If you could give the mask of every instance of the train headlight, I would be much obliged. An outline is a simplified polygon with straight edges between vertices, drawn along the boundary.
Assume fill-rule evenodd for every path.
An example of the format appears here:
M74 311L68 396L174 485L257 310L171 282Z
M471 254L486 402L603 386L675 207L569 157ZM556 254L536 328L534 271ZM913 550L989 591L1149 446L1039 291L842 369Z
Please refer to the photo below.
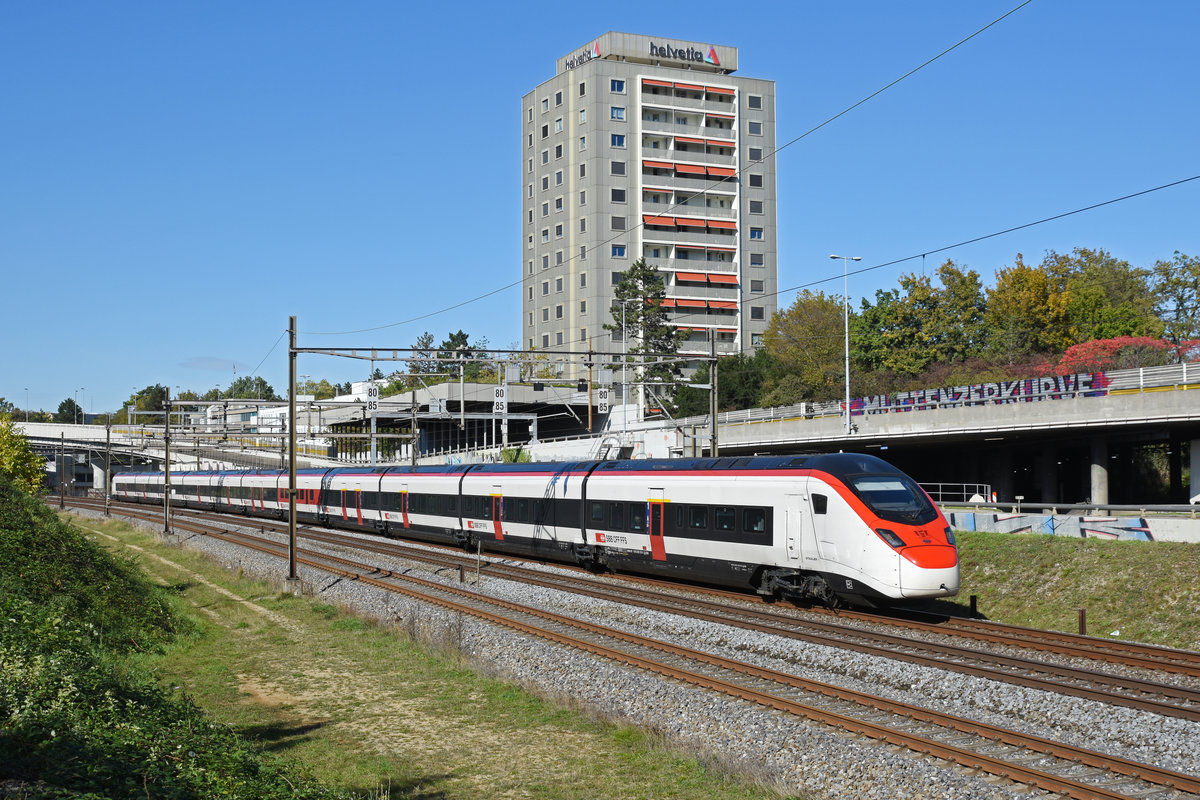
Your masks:
M878 528L874 530L888 545L894 548L899 548L905 546L905 542L894 532L888 529L882 528Z
M947 543L951 545L956 545L956 540L953 531L949 526L944 529Z

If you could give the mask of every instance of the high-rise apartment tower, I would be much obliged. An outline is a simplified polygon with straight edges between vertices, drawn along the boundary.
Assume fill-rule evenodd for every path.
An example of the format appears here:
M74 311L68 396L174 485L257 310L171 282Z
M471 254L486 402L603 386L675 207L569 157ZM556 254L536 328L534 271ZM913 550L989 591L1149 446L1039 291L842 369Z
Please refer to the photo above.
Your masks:
M610 32L557 60L556 75L523 97L522 105L522 344L544 350L565 376L580 375L578 359L558 359L554 352L587 349L590 336L597 351L616 350L602 325L612 322L611 308L618 276L640 256L665 274L670 322L688 333L680 353L707 356L713 336L719 355L755 349L776 306L777 275L774 81L736 77L737 49L727 46Z

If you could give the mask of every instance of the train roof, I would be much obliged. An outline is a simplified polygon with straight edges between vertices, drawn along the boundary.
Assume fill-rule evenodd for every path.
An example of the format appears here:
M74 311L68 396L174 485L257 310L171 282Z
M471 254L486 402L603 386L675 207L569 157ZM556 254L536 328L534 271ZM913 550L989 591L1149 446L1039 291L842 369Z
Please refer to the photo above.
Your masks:
M840 476L862 474L897 474L900 470L876 456L858 453L671 459L635 459L602 461L499 463L388 467L383 468L351 467L328 469L298 469L297 475L326 475L332 476L369 475L442 474L451 475L468 473L489 474L559 474L591 471L595 474L620 473L712 471L754 471L817 470ZM176 475L242 476L249 475L281 475L287 473L277 470L229 470L225 471L179 471ZM161 476L162 472L117 473L114 477L133 476Z

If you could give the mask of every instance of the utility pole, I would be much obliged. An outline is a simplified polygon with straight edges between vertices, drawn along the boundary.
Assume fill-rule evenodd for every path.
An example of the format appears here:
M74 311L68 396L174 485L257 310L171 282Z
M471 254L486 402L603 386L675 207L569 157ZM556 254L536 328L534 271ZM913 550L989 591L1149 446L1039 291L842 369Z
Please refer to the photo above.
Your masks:
M710 335L710 442L710 457L718 457L719 453L717 416L719 407L718 398L718 371L716 353L716 335L714 330Z
M170 456L170 419L171 409L170 388L169 385L166 389L166 399L163 404L166 411L164 433L164 448L165 452L164 467L164 534L170 534L170 471L171 467Z
M106 422L106 448L105 471L104 499L105 507L104 513L106 517L111 516L110 511L110 495L112 463L111 452L111 414L108 414Z
M588 432L593 433L593 398L592 394L593 382L593 376L592 372L594 361L592 350L592 340L590 336L588 338L588 355L585 364L588 370Z
M65 508L65 433L60 433L60 466L59 470L60 474L60 509Z
M292 423L288 428L289 463L288 468L288 549L289 567L288 584L295 592L300 587L297 571L296 540L296 466L295 458L296 442L296 426ZM294 420L296 411L296 316L289 316L289 386L288 390L289 406L289 418Z
M418 419L416 396L414 387L411 392L411 433L412 437L410 441L410 457L411 465L415 467L417 464L417 444L419 440L417 428L417 417Z

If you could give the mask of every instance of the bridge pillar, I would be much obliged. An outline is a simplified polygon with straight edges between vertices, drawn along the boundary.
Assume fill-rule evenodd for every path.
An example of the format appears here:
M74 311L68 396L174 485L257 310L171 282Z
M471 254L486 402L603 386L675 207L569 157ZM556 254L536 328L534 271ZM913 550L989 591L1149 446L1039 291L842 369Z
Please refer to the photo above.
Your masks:
M1200 497L1200 439L1194 439L1190 441L1190 481L1189 498L1193 498Z
M1107 442L1102 438L1098 436L1091 440L1090 491L1091 504L1099 506L1108 504L1109 500L1108 451Z
M989 452L990 464L987 473L989 481L1000 502L1012 502L1015 493L1013 477L1013 469L1011 453L1007 448Z
M1039 494L1038 498L1041 502L1054 504L1062 501L1059 495L1059 479L1058 448L1052 444L1047 444L1040 449L1038 455L1038 472Z

